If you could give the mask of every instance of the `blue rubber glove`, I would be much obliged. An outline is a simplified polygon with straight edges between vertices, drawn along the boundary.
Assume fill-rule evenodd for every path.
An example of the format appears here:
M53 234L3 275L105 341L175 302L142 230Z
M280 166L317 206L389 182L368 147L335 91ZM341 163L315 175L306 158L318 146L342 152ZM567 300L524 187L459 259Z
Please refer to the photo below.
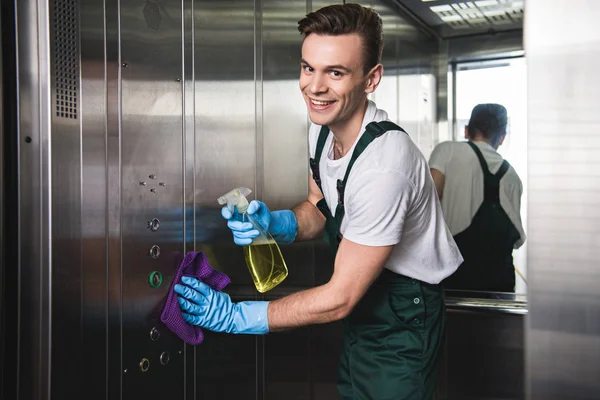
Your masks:
M253 199L248 206L247 213L261 228L270 233L277 243L286 244L292 243L296 237L298 227L297 220L294 213L290 210L283 210L271 212L268 208L265 203ZM253 239L259 236L259 231L249 222L242 222L242 215L235 211L233 215L226 206L222 208L222 216L228 220L228 227L232 230L234 238L234 242L239 245L247 245L252 244Z
M237 334L265 334L269 332L267 311L269 302L263 301L253 301L233 303L227 294L213 289L196 278L183 276L181 280L183 285L179 284L175 285L174 290L178 295L178 302L183 315L183 319L188 323L213 331Z

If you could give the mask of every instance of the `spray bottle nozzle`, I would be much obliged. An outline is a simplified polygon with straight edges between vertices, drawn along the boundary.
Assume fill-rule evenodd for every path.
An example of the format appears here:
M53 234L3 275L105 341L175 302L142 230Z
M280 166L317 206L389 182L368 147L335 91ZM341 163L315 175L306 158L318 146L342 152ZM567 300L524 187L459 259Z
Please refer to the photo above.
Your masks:
M217 199L217 200L220 205L225 205L225 203L232 214L234 211L234 206L238 207L237 208L238 212L245 213L247 209L249 204L246 198L252 191L248 188L243 187L239 187L232 190Z

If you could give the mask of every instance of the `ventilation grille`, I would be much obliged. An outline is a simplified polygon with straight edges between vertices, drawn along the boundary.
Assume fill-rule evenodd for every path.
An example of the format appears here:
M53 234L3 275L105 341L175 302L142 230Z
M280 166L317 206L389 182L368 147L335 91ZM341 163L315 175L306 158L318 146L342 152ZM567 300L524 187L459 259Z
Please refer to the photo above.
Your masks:
M143 12L144 19L146 24L149 29L156 31L158 30L161 24L162 20L162 16L160 12L159 6L155 3L151 1L147 1L144 7Z
M78 119L78 114L79 66L78 63L78 19L77 0L54 0L53 2L52 47L53 64L54 74L56 116L61 118Z

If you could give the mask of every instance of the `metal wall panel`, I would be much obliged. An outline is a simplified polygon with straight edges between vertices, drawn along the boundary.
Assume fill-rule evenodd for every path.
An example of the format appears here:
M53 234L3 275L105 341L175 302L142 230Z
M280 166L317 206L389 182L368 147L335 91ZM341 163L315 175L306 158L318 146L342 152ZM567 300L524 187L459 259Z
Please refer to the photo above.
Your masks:
M341 330L339 322L265 337L223 335L206 332L205 343L197 347L185 346L158 321L162 303L183 253L194 249L205 252L212 266L229 274L233 283L226 290L234 300L273 299L330 280L334 259L321 241L284 246L283 252L291 272L288 280L265 296L257 294L246 267L241 247L234 245L215 199L235 186L249 186L255 198L266 201L272 209L292 207L306 198L308 178L307 116L297 82L302 38L297 30L297 21L310 10L329 4L324 1L241 0L224 2L188 0L78 2L74 0L54 0L49 4L67 15L66 21L49 20L48 10L36 2L19 2L19 62L23 63L20 86L20 132L28 133L21 150L23 210L21 244L22 284L19 296L22 319L20 350L20 399L65 397L67 388L90 398L270 398L326 399L334 397ZM423 36L402 18L385 26L392 38L386 48L385 67L395 72L401 59L409 65L426 68L429 42L417 43ZM398 116L396 72L382 93L382 103L393 103L391 115ZM163 281L159 288L150 287L148 279L152 271L162 272ZM382 8L386 22L396 18L392 9ZM157 232L147 228L153 217L161 221ZM144 357L150 362L147 373L139 369ZM170 352L166 366L159 361L162 352ZM161 333L156 341L149 335L153 327ZM52 58L46 39L54 37ZM160 254L149 254L153 245L160 246Z
M122 390L124 398L147 398L184 397L184 363L182 342L160 323L160 316L166 295L179 264L184 255L183 170L184 161L183 139L182 24L182 2L174 0L152 2L121 2L120 35L121 57L121 166L122 316L122 358L125 371ZM151 220L161 221L156 229L151 229ZM162 274L152 286L152 274ZM159 338L153 337L153 330L159 332ZM143 364L146 360L148 368L145 373ZM160 380L166 384L154 384Z
M195 80L194 67L194 24L195 20L194 13L194 0L184 0L182 9L183 43L182 63L183 67L183 158L184 162L183 169L183 194L184 202L183 206L184 242L184 252L195 250L195 142L195 105L194 84ZM184 344L184 361L186 373L184 379L184 400L196 400L196 347Z
M298 85L300 65L302 38L297 29L297 21L308 12L306 1L294 1L262 0L262 13L262 132L258 131L257 135L261 140L258 164L262 166L262 200L272 209L288 209L307 199L308 192L307 135L308 129L306 107ZM311 359L310 348L311 344L310 329L301 329L281 335L269 335L264 339L264 367L265 399L306 399L311 397ZM266 295L270 300L314 285L314 263L312 243L297 243L289 246L282 246L282 252L290 272L285 281ZM282 71L297 71L295 79L286 78Z
M600 65L600 32L597 28L600 11L598 3L590 0L573 2L528 0L525 24L525 45L528 68L528 162L529 182L528 205L529 243L528 260L530 313L527 323L527 362L528 398L549 400L560 399L597 399L600 390L600 328L598 317L600 313L600 272L598 265L599 214L597 208L600 183L597 172L599 115L600 105L597 100L597 89L600 84L598 72ZM569 29L556 30L556 26L570 20Z
M80 70L79 11L78 2L73 0L55 0L48 2L50 8L50 56L49 63L51 78L51 188L52 198L51 220L56 221L52 226L52 325L54 334L52 338L52 369L62 373L53 375L50 395L57 398L66 397L72 390L72 380L80 381L83 375L81 332L77 329L64 329L63 327L81 326L82 320L81 304L82 292L82 252L81 231L82 223L81 196L82 196L80 115Z
M82 373L80 386L74 386L83 397L82 387L86 389L85 396L91 400L106 399L107 395L107 300L107 265L108 261L107 224L108 220L107 207L107 89L105 55L105 30L104 23L105 11L101 2L79 2L81 83L81 100L79 112L81 124L81 311L82 327L81 332L82 360L95 360L95 362L85 362L85 373ZM119 368L117 377L122 372Z
M51 281L51 190L50 93L49 11L47 3L32 1L17 2L17 44L18 60L19 70L18 117L19 159L19 203L22 209L20 213L19 252L19 278L19 341L17 345L19 354L17 386L19 398L36 399L49 399L51 390L50 375L51 366L50 353L52 336Z
M107 222L106 226L107 260L106 270L107 288L106 292L107 302L106 333L107 331L106 352L107 366L106 389L108 398L122 398L122 390L124 369L122 357L122 303L122 256L121 223L121 125L120 117L121 111L121 52L119 40L120 12L118 0L107 0L104 2L105 34L104 38L106 101L106 181L106 214Z
M217 198L235 187L245 186L253 190L252 198L259 195L260 187L257 181L261 173L257 161L259 139L256 133L262 123L260 90L262 82L259 57L260 45L256 40L260 33L260 2L240 1L217 2L208 0L194 0L194 42L195 160L195 237L196 249L206 254L212 267L221 270L230 276L232 283L226 290L234 300L256 298L256 292L244 262L243 250L233 243L231 234L220 214ZM196 387L198 398L263 398L259 394L263 387L262 356L262 338L247 335L235 336L206 332L204 343L196 349Z

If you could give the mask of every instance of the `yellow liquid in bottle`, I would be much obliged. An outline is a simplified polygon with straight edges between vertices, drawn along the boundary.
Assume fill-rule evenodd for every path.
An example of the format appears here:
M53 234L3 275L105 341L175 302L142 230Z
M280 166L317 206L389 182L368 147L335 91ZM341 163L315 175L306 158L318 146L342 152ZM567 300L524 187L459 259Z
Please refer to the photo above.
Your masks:
M278 245L274 242L263 242L243 247L246 261L252 278L257 289L260 293L264 293L272 289L284 280L288 274L288 270Z

